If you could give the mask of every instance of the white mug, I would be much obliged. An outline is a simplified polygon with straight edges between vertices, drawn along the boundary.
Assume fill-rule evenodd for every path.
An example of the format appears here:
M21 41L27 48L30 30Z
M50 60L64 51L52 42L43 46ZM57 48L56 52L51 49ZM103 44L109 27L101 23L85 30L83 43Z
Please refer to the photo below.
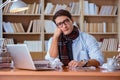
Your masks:
M107 58L107 70L110 71L114 71L116 68L116 60L112 58Z

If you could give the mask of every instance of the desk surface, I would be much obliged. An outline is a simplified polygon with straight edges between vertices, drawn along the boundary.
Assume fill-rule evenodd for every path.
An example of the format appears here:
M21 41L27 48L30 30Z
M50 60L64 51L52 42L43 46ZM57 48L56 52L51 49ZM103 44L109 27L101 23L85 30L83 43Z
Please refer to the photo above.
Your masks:
M95 70L81 69L73 70L69 70L65 68L64 70L60 71L36 71L25 70L13 69L0 69L0 80L29 80L27 79L32 80L54 80L58 79L56 80L64 80L62 79L66 80L64 79L69 80L74 80L72 79L76 80L80 79L83 80L81 79L86 80L120 80L120 70L111 72L107 72L107 70L99 69L99 68Z

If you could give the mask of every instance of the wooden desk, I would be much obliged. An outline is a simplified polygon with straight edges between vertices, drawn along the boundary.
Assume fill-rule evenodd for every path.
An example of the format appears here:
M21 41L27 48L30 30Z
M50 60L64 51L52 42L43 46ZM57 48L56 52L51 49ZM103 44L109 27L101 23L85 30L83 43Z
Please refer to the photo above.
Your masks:
M64 71L32 71L26 70L10 69L0 69L0 80L120 80L120 71L108 72L102 72L101 69L91 70L70 70L64 69Z

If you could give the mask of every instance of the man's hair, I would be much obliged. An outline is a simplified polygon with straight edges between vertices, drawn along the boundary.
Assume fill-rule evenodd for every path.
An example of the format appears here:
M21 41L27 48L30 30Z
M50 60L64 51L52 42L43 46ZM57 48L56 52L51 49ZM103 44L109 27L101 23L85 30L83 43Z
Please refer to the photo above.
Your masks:
M61 9L61 10L58 11L54 14L53 19L54 23L56 23L55 20L57 17L62 16L66 16L72 20L72 17L70 12L66 10Z

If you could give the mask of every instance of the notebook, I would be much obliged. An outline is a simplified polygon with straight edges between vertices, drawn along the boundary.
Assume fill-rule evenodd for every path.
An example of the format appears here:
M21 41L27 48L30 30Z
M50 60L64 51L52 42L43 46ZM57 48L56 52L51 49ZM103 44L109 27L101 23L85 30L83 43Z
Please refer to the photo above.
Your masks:
M29 51L26 44L7 44L7 49L9 53L10 51L10 54L13 60L15 68L22 69L37 70L55 70L49 66L49 61L45 60L35 61L33 61Z

